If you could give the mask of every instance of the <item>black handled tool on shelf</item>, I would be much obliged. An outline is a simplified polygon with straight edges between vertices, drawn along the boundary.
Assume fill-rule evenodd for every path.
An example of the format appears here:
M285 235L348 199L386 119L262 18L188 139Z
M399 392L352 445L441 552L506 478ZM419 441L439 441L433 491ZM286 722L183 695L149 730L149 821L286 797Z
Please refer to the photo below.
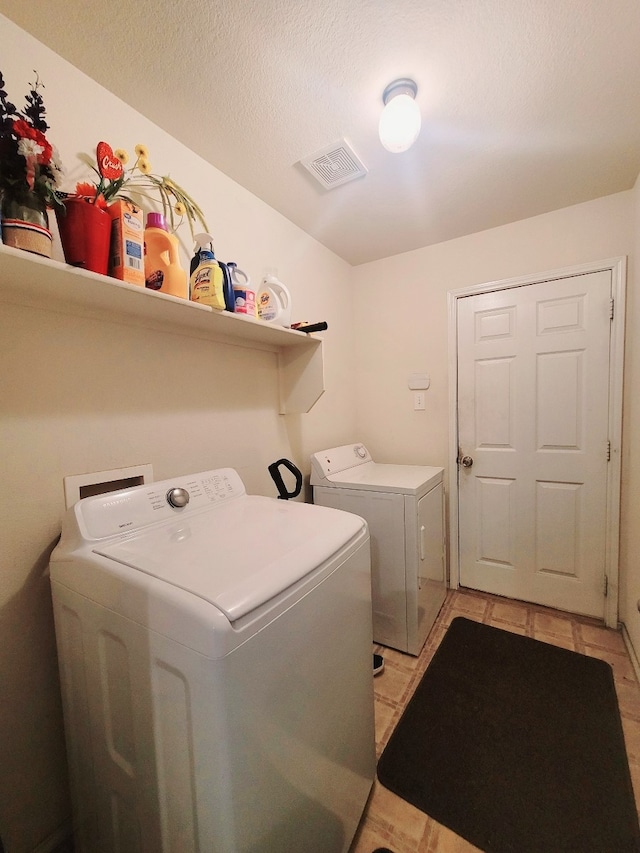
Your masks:
M307 333L317 332L327 330L328 326L326 321L311 324L305 323L298 323L292 324L291 328L295 330L300 331Z

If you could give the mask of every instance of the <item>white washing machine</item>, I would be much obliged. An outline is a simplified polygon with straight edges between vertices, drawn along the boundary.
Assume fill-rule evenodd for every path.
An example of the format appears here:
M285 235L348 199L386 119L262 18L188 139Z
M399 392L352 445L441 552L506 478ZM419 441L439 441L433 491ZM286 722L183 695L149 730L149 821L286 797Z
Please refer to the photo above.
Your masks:
M233 469L222 469L82 499L68 513L50 567L76 836L76 850L94 853L280 853L284 851L347 852L361 817L375 774L369 536L363 520L345 512L247 494L239 476Z
M446 583L443 469L438 467L375 463L363 444L351 444L327 450L311 455L311 482L315 504L349 511L362 517L368 522L371 540L371 565L373 608L373 634L375 642L413 655L419 654L446 596Z

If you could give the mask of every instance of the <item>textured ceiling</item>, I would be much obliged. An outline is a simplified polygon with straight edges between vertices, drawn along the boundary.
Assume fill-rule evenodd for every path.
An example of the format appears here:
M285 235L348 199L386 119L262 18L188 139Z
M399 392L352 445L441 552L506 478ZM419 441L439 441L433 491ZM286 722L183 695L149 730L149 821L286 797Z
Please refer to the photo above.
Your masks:
M84 0L49 0L45 3L0 0L2 13L354 265L631 188L640 170L640 3L636 0L511 0L193 0L189 3L161 0L112 0L106 5ZM415 147L403 154L386 153L376 137L382 92L389 81L406 75L416 81L424 125ZM324 191L298 161L345 137L369 171L364 178Z

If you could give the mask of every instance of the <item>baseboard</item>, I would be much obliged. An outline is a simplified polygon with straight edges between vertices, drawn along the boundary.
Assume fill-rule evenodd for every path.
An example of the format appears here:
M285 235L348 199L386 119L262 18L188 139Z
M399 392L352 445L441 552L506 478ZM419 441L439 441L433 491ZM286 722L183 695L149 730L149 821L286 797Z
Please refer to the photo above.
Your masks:
M625 624L621 622L622 635L634 669L636 677L640 683L640 662L637 656L629 635L626 628Z
M63 845L68 845L72 838L72 821L68 820L60 826L46 839L37 846L32 853L55 853ZM62 849L67 850L71 848L66 846Z

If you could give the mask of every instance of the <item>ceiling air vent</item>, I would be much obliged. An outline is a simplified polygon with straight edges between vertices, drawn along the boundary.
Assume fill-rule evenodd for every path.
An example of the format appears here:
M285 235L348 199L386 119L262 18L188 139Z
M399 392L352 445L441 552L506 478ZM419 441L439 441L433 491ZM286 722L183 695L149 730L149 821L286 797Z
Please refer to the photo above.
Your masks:
M367 169L345 140L341 140L301 160L302 165L314 176L325 189L331 189L367 174Z

